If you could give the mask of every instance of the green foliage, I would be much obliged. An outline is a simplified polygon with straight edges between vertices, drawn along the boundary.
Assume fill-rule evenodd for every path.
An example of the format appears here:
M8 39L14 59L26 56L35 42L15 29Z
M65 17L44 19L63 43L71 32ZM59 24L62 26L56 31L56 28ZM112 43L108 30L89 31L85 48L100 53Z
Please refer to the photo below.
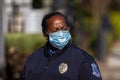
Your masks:
M120 11L111 11L110 14L110 19L113 26L115 38L118 39L120 39Z
M5 37L6 48L9 49L10 47L14 47L17 52L18 53L23 54L27 54L32 53L32 51L38 48L43 46L44 45L46 41L42 34L17 34L13 33L15 34L6 34Z

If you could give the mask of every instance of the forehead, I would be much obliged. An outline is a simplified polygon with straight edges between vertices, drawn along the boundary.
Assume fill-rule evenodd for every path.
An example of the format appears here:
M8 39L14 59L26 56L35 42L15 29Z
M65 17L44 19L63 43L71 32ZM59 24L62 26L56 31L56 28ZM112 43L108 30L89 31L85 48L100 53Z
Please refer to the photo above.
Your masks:
M56 15L51 17L47 20L48 24L53 23L56 21L60 20L61 21L65 23L65 20L63 16L59 15Z

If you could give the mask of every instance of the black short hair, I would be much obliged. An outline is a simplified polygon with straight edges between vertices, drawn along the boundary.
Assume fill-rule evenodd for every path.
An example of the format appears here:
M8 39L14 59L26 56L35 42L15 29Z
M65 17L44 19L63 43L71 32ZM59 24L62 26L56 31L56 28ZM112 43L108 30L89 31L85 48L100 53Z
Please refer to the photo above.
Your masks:
M63 17L65 19L67 26L68 24L66 17L61 13L59 12L52 12L47 14L43 17L42 24L42 30L43 34L47 34L46 33L48 27L47 26L47 20L51 18L53 16L59 15Z

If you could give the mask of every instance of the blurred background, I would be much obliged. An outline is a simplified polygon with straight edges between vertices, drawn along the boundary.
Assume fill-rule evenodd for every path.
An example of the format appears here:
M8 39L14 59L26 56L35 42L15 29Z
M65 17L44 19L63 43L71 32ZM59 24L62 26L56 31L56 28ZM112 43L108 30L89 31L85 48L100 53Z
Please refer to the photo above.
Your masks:
M19 80L20 74L23 68L25 62L28 56L35 50L40 47L44 45L46 41L42 34L41 27L41 21L44 15L47 13L54 11L59 11L65 15L67 17L70 28L71 27L72 43L85 50L91 55L95 58L100 68L103 80L120 80L120 62L119 64L120 58L120 0L0 0L0 80Z

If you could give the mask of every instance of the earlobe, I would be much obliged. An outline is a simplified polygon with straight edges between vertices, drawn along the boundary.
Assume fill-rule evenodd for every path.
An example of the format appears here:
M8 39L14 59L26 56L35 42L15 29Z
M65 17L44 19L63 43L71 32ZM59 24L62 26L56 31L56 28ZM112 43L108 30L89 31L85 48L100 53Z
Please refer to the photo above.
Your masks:
M43 34L44 37L46 37L46 34Z

